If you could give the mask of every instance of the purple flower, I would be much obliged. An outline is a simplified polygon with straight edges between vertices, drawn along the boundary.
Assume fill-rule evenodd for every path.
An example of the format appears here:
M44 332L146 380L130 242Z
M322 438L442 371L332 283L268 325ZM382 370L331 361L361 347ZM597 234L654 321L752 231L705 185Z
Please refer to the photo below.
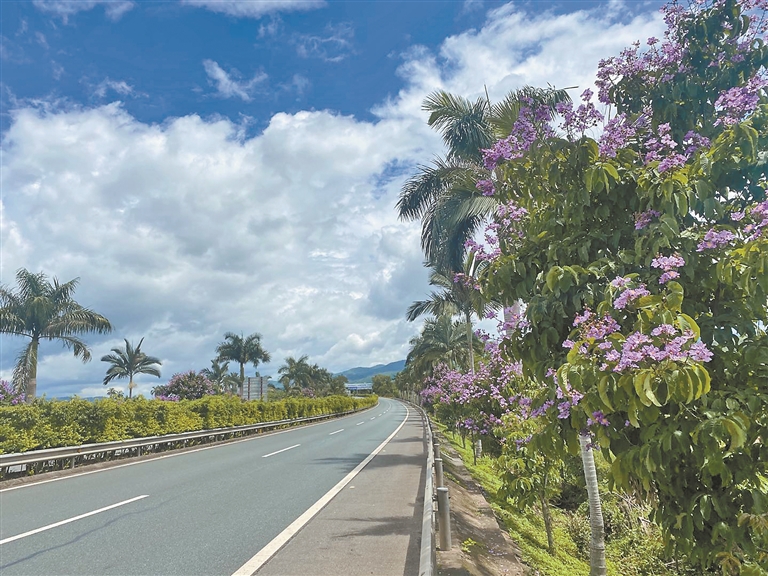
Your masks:
M493 196L495 192L494 183L492 180L487 179L483 180L479 180L476 184L476 188L482 192L483 196Z
M635 215L635 229L640 230L645 228L656 218L660 217L660 212L650 209L646 211Z
M708 362L713 358L713 354L706 346L703 342L699 341L691 345L688 351L688 354L691 359L698 362Z
M703 240L698 244L697 249L698 252L702 252L709 249L715 249L728 244L732 242L737 237L734 233L728 230L722 230L718 231L714 228L713 228L706 232Z

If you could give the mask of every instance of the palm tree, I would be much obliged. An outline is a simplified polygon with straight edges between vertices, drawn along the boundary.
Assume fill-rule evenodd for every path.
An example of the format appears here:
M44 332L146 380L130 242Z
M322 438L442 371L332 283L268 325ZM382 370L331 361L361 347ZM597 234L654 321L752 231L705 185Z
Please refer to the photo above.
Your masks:
M102 384L106 385L115 379L128 378L129 398L132 398L132 391L135 387L133 380L134 375L139 374L148 374L159 378L161 375L159 369L155 366L160 366L162 364L159 358L148 356L140 350L144 339L143 337L135 348L125 339L125 348L123 349L118 347L112 348L112 353L102 357L101 361L111 363Z
M307 355L302 355L298 360L291 356L285 358L285 364L278 369L278 373L281 374L279 381L282 383L285 390L290 393L295 391L299 391L303 388L310 387L313 379L313 366L309 364Z
M0 332L29 338L30 342L19 354L13 374L14 387L18 390L25 389L26 401L31 403L36 395L39 345L41 340L58 340L85 363L91 360L90 350L78 336L87 333L109 333L113 328L104 316L82 306L73 300L72 295L79 282L79 277L62 284L54 277L51 282L43 272L35 274L21 268L16 275L18 287L16 292L0 285Z
M411 349L406 357L406 369L418 379L431 375L438 364L444 363L451 369L458 369L467 366L469 358L468 350L470 341L473 348L480 348L481 344L477 337L466 331L464 323L459 321L453 321L450 315L445 314L434 318L428 318L425 322L420 335L410 340Z
M421 166L417 174L408 180L403 187L397 206L400 218L404 220L422 219L422 246L428 260L437 263L443 268L459 270L464 259L464 244L495 211L499 201L494 197L483 196L476 186L478 180L491 178L491 174L482 164L482 150L491 147L495 141L510 134L523 105L530 102L549 111L550 116L554 116L556 103L571 100L566 91L552 88L542 89L526 86L519 90L511 92L499 103L491 104L487 96L474 101L442 91L431 93L424 102L422 109L430 113L428 124L440 132L448 151L445 159L436 159L431 166Z
M229 362L223 362L217 358L211 359L211 367L202 369L200 373L207 377L212 382L223 389L224 387L224 381L227 377L229 373Z
M238 363L240 367L240 377L239 392L242 397L244 381L245 383L245 364L252 363L255 369L260 362L269 362L271 358L268 352L263 349L261 345L261 335L257 333L253 333L247 337L230 332L224 334L224 341L219 344L216 349L218 361L233 361Z
M429 283L441 289L437 292L433 291L427 300L414 302L407 310L407 320L413 321L420 316L428 313L438 317L442 315L456 316L461 315L465 321L467 336L466 342L468 348L470 369L474 374L474 360L472 318L473 314L481 316L493 308L490 304L474 286L478 278L487 267L487 262L478 260L473 253L469 253L464 261L463 272L463 278L458 278L449 271L439 271L435 269L431 272Z

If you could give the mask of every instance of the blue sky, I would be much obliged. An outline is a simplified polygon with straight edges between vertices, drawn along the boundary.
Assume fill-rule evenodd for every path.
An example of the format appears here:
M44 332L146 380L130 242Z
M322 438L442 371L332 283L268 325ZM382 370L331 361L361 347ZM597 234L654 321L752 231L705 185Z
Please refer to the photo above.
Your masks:
M407 305L428 293L416 223L398 222L394 208L401 185L417 166L444 152L420 108L423 98L438 87L476 99L487 90L494 101L524 84L590 87L599 59L615 54L632 41L663 33L657 2L375 2L246 2L202 0L156 2L42 1L0 3L0 128L2 135L0 282L13 286L15 271L22 267L64 279L82 278L75 298L111 319L116 331L110 336L88 338L95 360L84 366L53 343L42 348L38 390L51 396L104 393L102 356L127 337L163 360L163 383L175 372L206 367L225 331L260 332L274 360L261 373L274 374L286 356L308 354L311 360L334 371L402 359L419 325L404 322ZM8 379L22 340L0 336L0 376ZM158 380L143 376L138 391L146 394Z

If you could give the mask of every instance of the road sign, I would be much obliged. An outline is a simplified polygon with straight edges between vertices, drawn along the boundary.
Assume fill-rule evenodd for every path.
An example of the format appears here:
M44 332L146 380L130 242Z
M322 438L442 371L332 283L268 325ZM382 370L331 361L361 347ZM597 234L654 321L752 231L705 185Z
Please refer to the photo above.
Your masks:
M243 393L242 398L246 400L266 400L267 398L268 382L270 378L269 376L263 377L258 376L254 377L248 377L243 388Z

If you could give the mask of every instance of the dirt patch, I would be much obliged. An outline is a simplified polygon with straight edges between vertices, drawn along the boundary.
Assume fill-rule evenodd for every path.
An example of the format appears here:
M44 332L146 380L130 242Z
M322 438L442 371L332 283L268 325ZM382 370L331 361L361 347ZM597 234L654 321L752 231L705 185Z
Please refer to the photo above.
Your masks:
M437 551L437 576L524 576L530 573L530 569L520 560L520 550L504 529L500 525L484 495L482 489L471 477L459 455L446 439L437 433L436 438L440 440L440 445L444 469L445 483L449 491L451 515L451 525L452 547L450 551Z

